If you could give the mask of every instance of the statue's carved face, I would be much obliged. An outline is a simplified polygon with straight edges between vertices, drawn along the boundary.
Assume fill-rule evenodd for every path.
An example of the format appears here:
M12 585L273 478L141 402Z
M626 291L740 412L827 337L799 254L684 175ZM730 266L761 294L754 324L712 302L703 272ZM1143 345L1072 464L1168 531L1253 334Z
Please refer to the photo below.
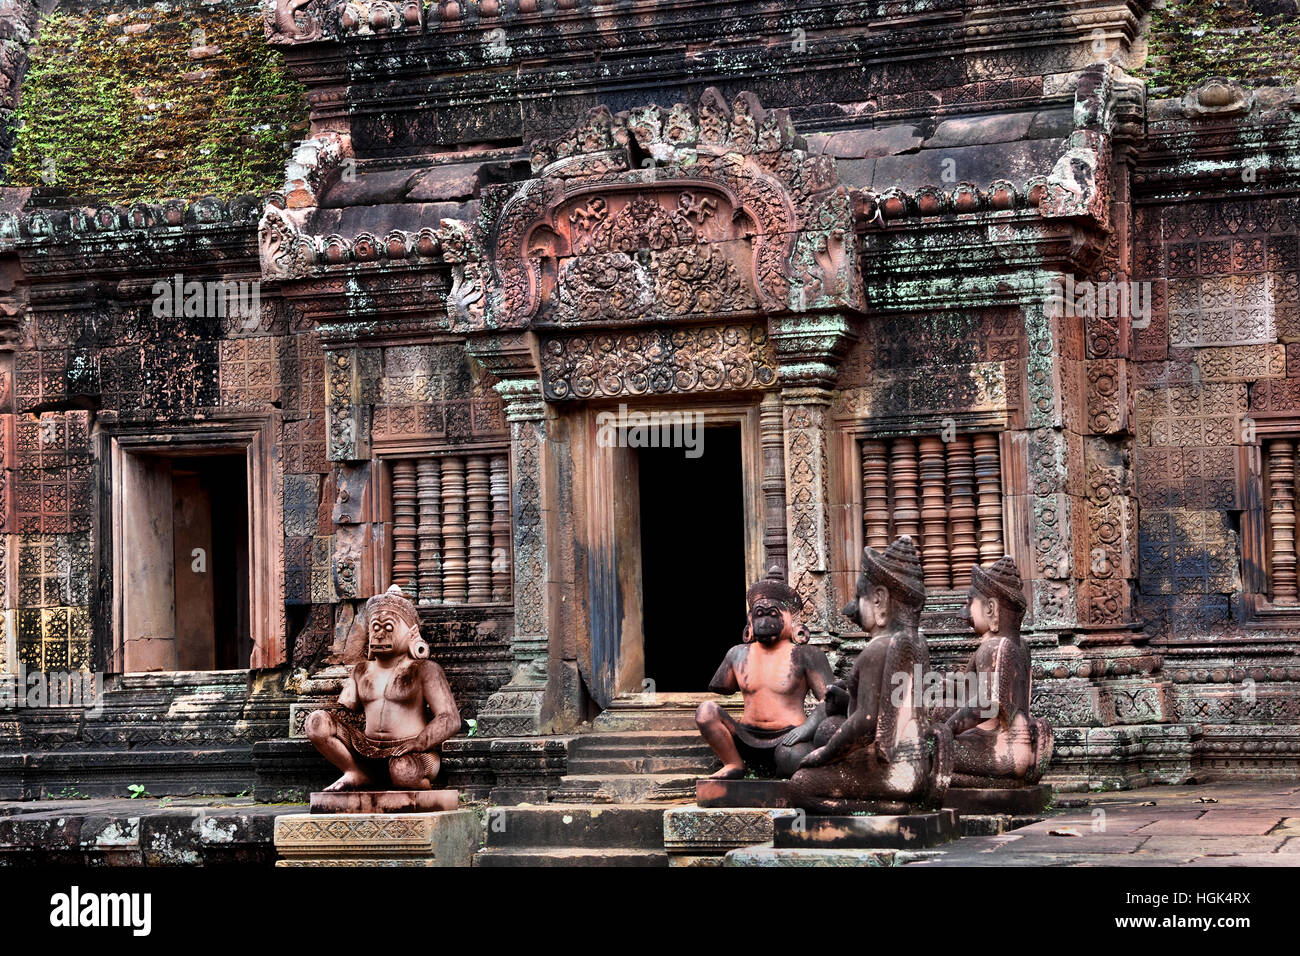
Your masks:
M782 639L791 639L793 635L793 622L791 613L776 602L766 598L759 598L750 610L749 619L750 628L754 639L765 645L770 645Z
M373 615L369 625L368 639L370 655L374 657L383 658L408 655L413 629L391 610L381 609Z
M891 611L890 604L891 597L888 589L882 586L868 584L859 589L856 599L844 608L843 613L852 620L856 620L867 634L871 634L887 627Z
M998 630L998 603L996 599L987 597L972 587L969 591L967 605L965 611L974 631L981 636Z

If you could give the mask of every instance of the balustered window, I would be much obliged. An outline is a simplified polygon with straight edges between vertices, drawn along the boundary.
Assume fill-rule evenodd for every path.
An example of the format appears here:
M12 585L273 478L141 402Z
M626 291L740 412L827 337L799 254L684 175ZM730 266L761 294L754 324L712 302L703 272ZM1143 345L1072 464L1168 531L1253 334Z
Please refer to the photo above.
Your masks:
M991 564L1004 554L1002 468L997 433L963 433L944 441L940 435L865 439L860 442L865 545L881 551L898 535L911 535L921 556L926 586L930 591L968 588L974 564Z
M419 605L508 603L511 599L510 480L508 458L504 451L472 451L397 458L388 460L392 524L392 554L391 581L399 586Z
M1297 455L1300 451L1300 441L1295 433L1271 436L1262 439L1264 541L1265 551L1262 563L1266 577L1261 583L1274 606L1300 606L1297 584L1297 543L1296 539L1297 503ZM1245 548L1248 565L1250 561L1249 548Z

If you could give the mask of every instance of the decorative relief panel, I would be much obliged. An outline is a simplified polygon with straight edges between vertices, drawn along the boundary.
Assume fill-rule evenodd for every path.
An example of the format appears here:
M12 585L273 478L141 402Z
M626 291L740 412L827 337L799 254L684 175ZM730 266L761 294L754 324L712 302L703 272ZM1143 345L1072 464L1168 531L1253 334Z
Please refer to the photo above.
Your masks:
M1247 409L1247 388L1244 384L1206 383L1199 386L1178 386L1165 389L1143 389L1136 392L1135 401L1138 418L1138 442L1143 445L1158 446L1224 446L1237 444L1241 414Z
M776 383L776 362L764 325L715 326L620 333L544 337L542 343L542 370L544 391L548 400L559 400L764 388Z
M614 115L602 106L559 141L534 144L534 178L518 186L489 187L483 194L483 226L445 219L437 235L445 257L453 266L454 285L448 297L448 315L454 331L523 328L533 323L557 326L659 322L759 311L776 312L863 305L852 210L830 158L809 155L784 111L766 111L752 95L743 93L730 102L709 88L696 106L648 107Z
M979 312L897 316L873 322L850 350L840 368L837 383L839 394L835 409L837 418L860 418L972 411L1011 411L1022 405L1023 355L1023 321L1016 310L992 309ZM936 356L943 356L943 364L934 364Z

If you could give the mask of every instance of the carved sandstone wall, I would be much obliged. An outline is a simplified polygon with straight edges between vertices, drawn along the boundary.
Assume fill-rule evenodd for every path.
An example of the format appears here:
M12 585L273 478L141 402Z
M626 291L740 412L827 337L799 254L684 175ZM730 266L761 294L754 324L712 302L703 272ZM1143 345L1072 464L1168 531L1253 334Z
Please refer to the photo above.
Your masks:
M1184 98L1148 105L1138 72L1152 19L1146 2L690 4L292 1L264 5L266 36L307 92L309 127L268 197L108 205L10 189L0 230L5 351L6 606L14 624L9 659L79 667L112 662L109 436L160 439L252 422L268 435L272 525L263 531L274 578L257 605L269 622L255 664L275 669L276 703L232 693L232 713L262 707L250 733L272 736L329 699L355 603L396 580L410 592L465 712L494 738L570 729L615 692L622 591L608 476L598 474L584 409L626 397L745 406L759 438L751 490L759 560L783 563L807 600L814 639L847 661L860 637L838 615L862 547L907 531L917 537L932 598L926 627L938 662L964 658L970 639L955 615L972 564L1013 553L1027 581L1036 709L1058 726L1057 782L1080 787L1182 779L1201 768L1250 773L1285 766L1300 745L1296 708L1295 408L1297 106L1291 91L1202 84ZM152 283L180 272L189 280L260 279L262 312L256 324L153 317ZM1154 284L1150 326L1130 313L1054 314L1046 289L1064 280ZM110 198L191 194L177 141L141 180L103 175ZM146 733L122 707L120 734Z

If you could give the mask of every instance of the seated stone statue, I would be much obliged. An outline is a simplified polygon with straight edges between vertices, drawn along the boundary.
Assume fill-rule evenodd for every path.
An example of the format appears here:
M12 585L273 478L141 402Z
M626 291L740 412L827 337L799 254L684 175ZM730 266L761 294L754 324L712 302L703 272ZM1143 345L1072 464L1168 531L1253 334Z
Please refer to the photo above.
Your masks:
M352 666L340 693L339 706L349 712L359 712L365 717L361 727L344 715L322 710L310 714L305 725L306 734L319 751L344 774L326 790L385 789L389 779L394 789L411 790L431 789L440 767L439 746L462 727L458 710L441 667L429 658L429 648L419 635L418 615L414 605L396 584L385 593L370 598L354 625L343 657Z
M1031 679L1030 654L1019 632L1026 608L1021 579L1013 559L1006 555L987 568L974 567L968 602L969 619L981 642L957 679L965 685L988 690L991 700L977 702L980 706L954 707L945 720L954 735L954 787L1003 787L1019 783L1032 784L1040 779L1050 761L1053 745L1053 732L1047 721L1029 715Z
M803 759L790 784L794 805L833 812L838 802L932 802L941 798L949 783L952 737L945 726L928 721L917 680L929 671L929 652L918 628L926 595L920 563L910 536L901 536L882 553L865 548L855 598L842 613L860 624L869 637L844 686L833 686L827 694L827 716L813 735L816 748Z
M743 777L747 769L761 776L788 777L812 748L811 738L821 715L806 716L803 704L809 691L820 701L833 674L822 650L808 645L808 633L799 620L803 603L796 591L787 584L779 568L772 569L767 578L752 585L746 595L749 612L742 643L731 648L711 682L710 691L721 694L742 693L745 708L738 723L716 702L706 701L697 708L696 723L704 737L725 766L712 776L724 780Z

